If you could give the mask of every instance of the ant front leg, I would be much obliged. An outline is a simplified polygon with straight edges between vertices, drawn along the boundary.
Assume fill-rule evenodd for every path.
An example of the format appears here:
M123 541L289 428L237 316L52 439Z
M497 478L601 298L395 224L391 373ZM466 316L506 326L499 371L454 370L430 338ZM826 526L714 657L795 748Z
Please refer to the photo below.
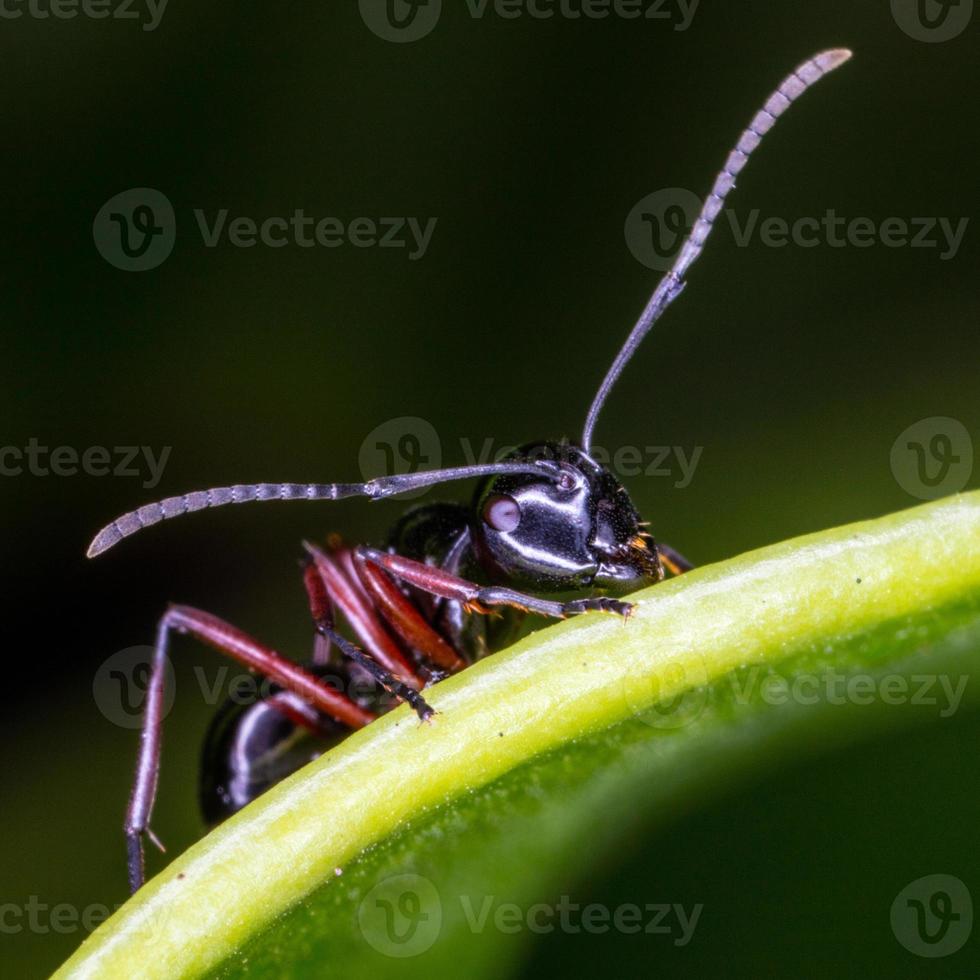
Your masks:
M403 649L386 628L371 598L353 570L344 560L345 552L330 554L308 542L304 542L304 547L315 568L316 575L322 582L323 598L314 599L310 589L317 587L308 570L304 572L304 581L310 600L315 622L325 614L332 616L332 609L336 607L355 633L362 647L381 668L398 681L418 691L425 685L405 656Z
M387 571L367 560L359 551L354 556L356 570L370 595L386 620L399 636L438 669L447 673L455 673L465 668L466 664L453 646L430 625L400 588L395 580Z
M317 634L336 645L346 657L364 669L387 691L410 705L422 721L428 721L435 712L427 703L417 690L391 673L371 655L342 636L335 628L333 617L331 584L339 581L344 574L326 553L307 542L305 547L312 560L304 571L304 584L309 600L311 613Z
M358 548L358 555L385 570L395 578L437 596L462 602L467 611L485 613L495 606L505 606L554 618L560 618L592 612L606 612L628 618L634 608L631 603L607 597L594 597L563 602L543 599L522 593L506 587L480 586L436 567L397 555L368 548Z
M135 893L144 882L144 860L143 835L147 836L162 850L162 846L149 826L156 794L160 764L164 682L170 631L188 633L260 674L284 689L297 695L315 709L354 729L367 725L375 716L325 684L302 668L216 616L187 606L174 605L169 608L159 622L149 684L147 690L138 761L125 821L130 889Z

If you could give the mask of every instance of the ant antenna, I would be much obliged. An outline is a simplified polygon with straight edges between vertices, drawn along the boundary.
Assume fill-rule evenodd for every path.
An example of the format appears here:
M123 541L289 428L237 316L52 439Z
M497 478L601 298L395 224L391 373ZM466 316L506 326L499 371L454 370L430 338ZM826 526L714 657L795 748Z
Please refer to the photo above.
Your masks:
M123 515L99 531L88 548L87 557L92 558L101 554L125 538L148 526L188 513L229 504L273 500L334 500L358 496L380 499L431 485L479 476L494 475L532 474L554 480L561 466L548 460L479 464L425 472L378 477L363 483L305 484L284 483L240 485L210 489L164 499Z
M215 488L173 497L143 506L116 519L97 533L86 554L93 558L141 529L184 514L228 504L272 500L334 500L357 496L380 499L423 487L479 476L529 474L555 479L560 466L546 459L473 465L419 473L381 477L361 483L307 484L284 483L240 485ZM607 396L645 335L685 286L683 277L700 253L725 200L747 160L774 123L807 88L852 57L848 49L834 49L821 53L804 63L785 79L753 120L730 155L672 269L660 282L607 374L588 412L581 447L588 453L595 423Z
M825 75L850 59L852 52L847 49L832 49L816 55L796 68L773 93L743 133L719 175L690 234L684 243L673 266L660 282L605 377L590 407L581 440L582 449L588 454L597 418L609 394L629 360L653 325L685 288L684 278L689 268L699 256L727 197L735 185L735 180L764 136L795 100Z

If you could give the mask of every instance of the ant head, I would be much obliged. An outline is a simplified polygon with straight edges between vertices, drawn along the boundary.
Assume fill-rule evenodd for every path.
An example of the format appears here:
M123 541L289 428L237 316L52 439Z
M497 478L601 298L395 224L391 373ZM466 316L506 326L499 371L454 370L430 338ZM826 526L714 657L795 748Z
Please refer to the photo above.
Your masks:
M579 447L545 441L521 447L508 458L515 461L544 461L554 468L547 476L526 473L498 476L485 481L477 494L474 516L474 544L483 564L502 581L549 591L575 590L590 586L622 592L662 578L663 570L652 540L642 530L638 514L621 482Z

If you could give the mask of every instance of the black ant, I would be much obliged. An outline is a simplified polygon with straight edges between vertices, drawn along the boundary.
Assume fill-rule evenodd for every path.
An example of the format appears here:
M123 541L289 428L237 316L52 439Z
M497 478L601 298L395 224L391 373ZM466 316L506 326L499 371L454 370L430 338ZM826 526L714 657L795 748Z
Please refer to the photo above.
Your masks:
M335 500L358 495L376 499L455 480L484 477L470 506L442 503L415 507L395 525L384 548L349 547L332 538L325 548L306 543L303 577L317 634L312 662L302 667L210 613L171 604L160 621L146 698L140 752L125 824L131 890L144 881L143 835L160 845L149 827L159 770L164 668L171 629L192 635L264 676L274 685L266 695L247 707L228 705L218 713L207 735L201 784L202 811L209 824L220 821L385 709L384 695L408 702L423 721L433 713L420 692L428 685L505 645L525 612L556 618L596 611L629 617L632 604L603 594L561 602L531 593L596 592L621 594L692 567L678 552L652 539L622 484L590 455L593 430L607 396L645 335L683 290L685 274L700 253L738 174L779 116L812 84L850 58L849 50L828 50L803 63L783 81L739 138L671 270L664 276L606 375L590 407L579 445L545 442L526 445L501 462L379 478L362 483L237 485L172 497L124 515L99 532L87 552L93 558L147 525L206 508L258 500ZM369 679L374 683L365 694L340 693L336 680L346 683ZM334 610L339 610L361 645L353 644L335 627Z

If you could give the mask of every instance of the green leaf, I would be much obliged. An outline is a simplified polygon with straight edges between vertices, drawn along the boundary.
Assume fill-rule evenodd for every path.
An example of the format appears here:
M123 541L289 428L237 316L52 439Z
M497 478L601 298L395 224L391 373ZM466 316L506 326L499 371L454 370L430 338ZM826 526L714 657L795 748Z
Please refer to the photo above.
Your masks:
M101 978L223 976L271 977L444 975L500 976L529 938L486 925L487 895L525 904L542 899L622 841L643 819L671 819L700 796L731 784L747 767L853 739L857 733L892 723L901 681L926 668L935 674L976 662L980 638L980 492L787 542L692 572L637 594L638 611L628 623L604 616L583 617L544 629L427 692L439 715L422 726L403 706L355 735L244 810L173 862L89 938L56 976Z

